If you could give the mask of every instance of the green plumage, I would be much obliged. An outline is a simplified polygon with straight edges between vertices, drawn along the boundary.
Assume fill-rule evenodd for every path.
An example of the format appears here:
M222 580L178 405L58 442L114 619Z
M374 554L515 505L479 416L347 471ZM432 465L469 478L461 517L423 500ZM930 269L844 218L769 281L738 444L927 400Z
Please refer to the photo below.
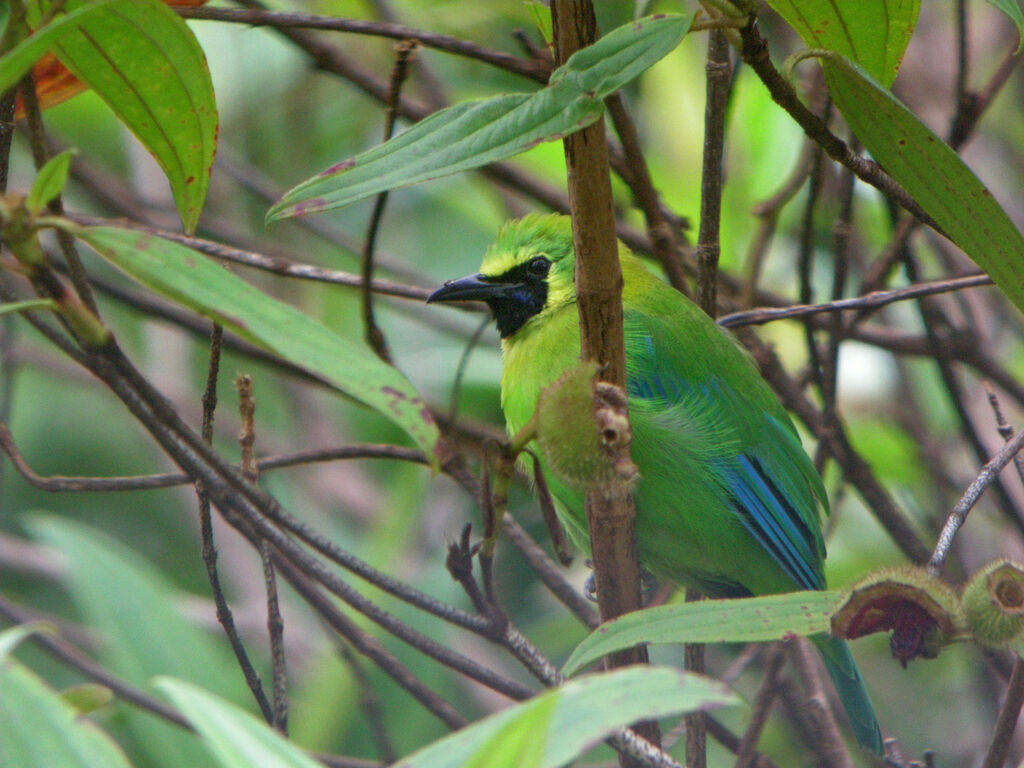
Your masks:
M802 447L793 424L745 352L698 307L653 275L620 243L629 412L633 433L631 455L640 472L635 488L637 545L641 562L657 576L697 588L712 597L728 597L824 588L824 550L818 515L828 509L822 482ZM441 288L431 300L480 299L490 303L503 337L502 405L511 435L532 418L541 391L579 361L580 347L570 220L566 216L532 216L506 224L484 258L480 274ZM817 641L843 700L859 743L880 754L882 744L871 705L845 642L820 637ZM555 476L548 477L563 524L579 547L589 548L582 494Z

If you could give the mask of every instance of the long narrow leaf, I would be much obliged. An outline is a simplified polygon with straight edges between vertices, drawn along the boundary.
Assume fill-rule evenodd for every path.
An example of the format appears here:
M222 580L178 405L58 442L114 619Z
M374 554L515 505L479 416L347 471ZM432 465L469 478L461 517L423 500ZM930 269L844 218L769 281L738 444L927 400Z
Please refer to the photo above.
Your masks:
M162 677L155 681L157 687L165 693L198 731L202 740L220 767L227 768L322 768L322 764L306 755L303 751L252 715L196 685L177 679Z
M28 668L13 660L0 665L0 764L7 768L122 768L130 768L129 762L117 744L92 721L79 717L78 711L57 692Z
M608 673L585 676L486 718L438 741L399 761L393 768L463 768L468 764L475 768L486 765L496 768L517 768L517 764L502 757L526 757L531 768L554 768L571 762L591 746L620 727L636 721L734 704L737 700L722 684L704 677L665 667L636 666ZM524 739L543 745L542 751L531 749Z
M822 58L826 79L832 97L852 130L872 155L910 194L960 248L985 271L1016 306L1024 312L1024 238L991 193L953 150L929 129L887 90L856 65L836 54Z
M857 63L883 85L890 86L895 77L918 17L920 0L769 0L769 4L794 28L808 46L834 51Z
M437 427L424 402L401 373L378 358L365 346L350 342L294 308L265 294L199 253L177 243L137 232L109 227L91 227L79 230L76 235L129 276L161 295L214 319L250 341L319 376L338 389L378 411L398 424L422 447L430 461L436 462L434 450L439 435Z
M195 230L207 192L216 145L218 118L212 83L203 53L191 30L176 13L159 0L134 0L103 7L54 42L54 53L73 74L92 88L106 103L154 157L166 175L186 232Z
M32 534L63 554L68 564L66 582L79 615L96 635L99 657L105 667L136 686L147 686L154 675L171 674L196 680L226 696L242 700L244 687L224 645L182 617L177 606L178 593L163 576L131 550L92 528L72 520L52 517L30 520ZM151 715L128 708L122 714L154 766L202 765L203 751L194 736Z
M511 94L460 104L432 115L391 140L356 157L334 165L289 191L267 213L267 222L344 206L385 190L397 188L479 167L517 154L545 141L555 140L595 122L603 112L603 100L671 51L688 32L691 20L687 15L663 15L644 18L614 30L593 45L580 51L553 73L548 86L533 94Z
M601 625L576 648L564 665L563 674L571 675L589 663L612 652L640 644L738 642L761 642L781 639L791 634L806 636L830 631L830 616L839 603L839 592L803 592L759 597L669 604L630 613Z

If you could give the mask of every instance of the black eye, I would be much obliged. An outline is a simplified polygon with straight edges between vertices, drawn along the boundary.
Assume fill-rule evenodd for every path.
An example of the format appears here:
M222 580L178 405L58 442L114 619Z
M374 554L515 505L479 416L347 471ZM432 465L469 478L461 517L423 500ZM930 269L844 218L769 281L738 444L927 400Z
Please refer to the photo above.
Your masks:
M543 256L536 256L528 262L527 269L531 275L542 277L547 275L551 264L550 260Z

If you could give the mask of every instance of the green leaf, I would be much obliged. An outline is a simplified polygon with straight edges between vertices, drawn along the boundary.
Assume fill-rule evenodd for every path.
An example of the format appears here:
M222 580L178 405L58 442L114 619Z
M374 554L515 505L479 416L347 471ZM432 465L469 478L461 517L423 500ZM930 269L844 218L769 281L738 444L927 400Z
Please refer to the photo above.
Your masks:
M79 614L96 637L99 656L104 666L134 685L146 688L155 675L166 674L197 681L222 695L244 700L244 688L237 667L222 643L184 619L177 608L179 595L158 571L125 546L83 524L66 519L48 517L29 520L29 527L35 537L61 552L68 563L67 586ZM146 713L126 708L122 714L154 766L204 765L205 754L195 736Z
M182 680L160 677L154 684L167 695L198 732L202 740L219 765L228 768L323 768L322 764L310 757L256 717L200 687ZM195 765L207 765L205 760Z
M132 0L97 0L92 4L80 7L69 13L58 18L43 28L38 30L21 42L0 59L0 93L5 92L17 84L26 73L64 36L76 32L81 24L86 24L106 11L108 5L127 5Z
M988 2L1008 16L1013 22L1017 28L1020 41L1017 50L1018 54L1024 47L1024 15L1019 4L1019 0L988 0Z
M603 99L618 90L672 50L688 32L691 20L687 15L662 15L644 18L614 30L593 45L578 52L552 74L548 86L532 94L508 94L484 100L463 103L435 113L389 141L351 159L336 164L287 192L267 213L267 222L341 207L380 192L475 168L518 154L542 142L559 139L596 121L603 112Z
M338 389L385 415L404 429L422 447L430 461L436 462L434 449L439 436L437 427L423 401L400 372L383 362L365 346L348 341L296 309L263 293L204 256L180 244L134 231L105 227L92 227L79 230L77 235L112 263L133 278L161 295L212 318L254 343L319 376Z
M70 687L61 691L61 697L81 715L89 714L111 704L115 699L114 692L106 686L96 683L85 683Z
M551 736L551 721L558 702L555 697L543 696L534 701L524 705L520 715L507 724L477 750L476 754L465 764L465 768L538 768L542 766L547 739L542 736Z
M9 768L130 768L129 762L117 744L90 720L79 718L77 710L63 699L61 695L25 666L12 659L0 665L0 765Z
M48 160L39 171L25 200L26 208L34 215L38 215L44 211L48 203L62 192L66 182L72 157L78 152L74 149L68 149Z
M166 175L186 232L194 231L206 197L216 145L218 118L212 83L203 52L190 29L176 13L159 0L134 0L113 4L102 9L56 40L53 51L72 73L94 90L155 158Z
M6 659L20 643L32 635L38 633L53 633L51 625L41 622L32 622L8 628L0 633L0 664Z
M519 764L511 759L518 754L534 760L530 749L520 741L529 737L544 747L540 757L527 764L534 768L553 768L571 762L602 738L635 721L735 704L737 700L722 684L704 677L665 667L636 666L605 673L585 676L499 712L441 739L394 764L393 768L464 768L469 760L474 767L486 765L496 768L516 768ZM492 749L499 744L511 750L510 757ZM490 754L490 763L483 758ZM503 733L512 728L513 734Z
M589 663L612 652L640 644L742 642L761 642L781 639L791 634L807 636L830 631L830 616L839 603L840 592L808 591L748 598L709 600L665 605L633 612L602 624L575 649L564 665L563 674L571 675Z
M769 4L792 26L808 46L834 51L857 63L887 88L893 82L917 20L921 0L769 0Z
M885 88L880 85L856 65L837 55L822 56L828 89L850 128L880 165L907 190L910 195L935 221L948 237L985 271L1019 309L1024 310L1024 238L989 191L953 150L929 129Z

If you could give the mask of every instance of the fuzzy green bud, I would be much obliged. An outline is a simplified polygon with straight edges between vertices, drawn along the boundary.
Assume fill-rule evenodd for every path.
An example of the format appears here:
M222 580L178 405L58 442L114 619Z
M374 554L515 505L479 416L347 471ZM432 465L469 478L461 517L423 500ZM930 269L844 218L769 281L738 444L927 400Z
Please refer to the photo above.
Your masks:
M962 621L977 642L988 647L1005 647L1024 636L1024 567L1005 559L1001 559L988 564L974 575L964 587L961 598L962 612Z
M601 382L595 383L598 366L592 362L583 362L571 369L541 393L536 414L536 439L544 458L554 474L567 483L580 489L591 485L631 481L636 475L636 469L628 457L628 448L631 438L625 396L619 388Z

